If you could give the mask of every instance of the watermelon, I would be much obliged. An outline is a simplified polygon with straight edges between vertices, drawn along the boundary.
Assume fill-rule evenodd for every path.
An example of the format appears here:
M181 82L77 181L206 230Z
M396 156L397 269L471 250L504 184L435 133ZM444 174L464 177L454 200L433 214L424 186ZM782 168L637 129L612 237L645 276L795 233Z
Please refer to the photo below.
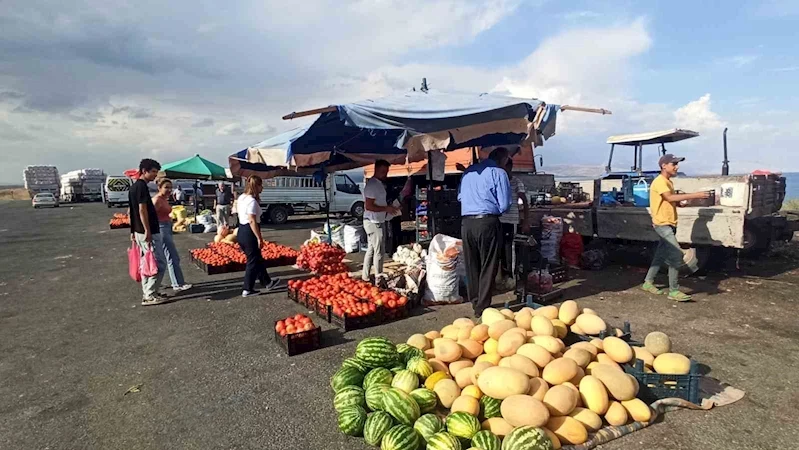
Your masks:
M361 387L364 377L364 373L352 367L344 367L338 370L331 379L331 386L336 393L346 386L354 386Z
M406 368L404 365L401 365L397 366L391 367L390 371L395 375L401 371L406 370Z
M405 364L412 359L417 357L425 359L425 355L423 351L415 347L410 346L406 344L399 344L404 347L397 346L397 350L403 364Z
M347 367L352 367L358 370L363 373L369 372L369 368L361 361L358 358L352 357L345 359L342 363L342 368Z
M399 359L398 353L394 344L388 339L381 337L371 337L362 340L356 347L356 357L367 366L372 368L383 367L389 368L395 366Z
M339 412L338 421L339 429L345 434L351 436L358 436L362 435L367 416L366 412L361 406L349 406L344 408Z
M497 417L501 417L501 413L500 409L501 405L501 401L497 399L484 395L480 399L480 414L483 419L487 419Z
M471 439L471 443L472 447L478 448L484 450L501 450L501 441L498 436L487 430L483 430L476 433Z
M367 444L374 446L379 446L384 435L394 424L392 417L389 414L382 411L377 411L367 417L363 430L364 438Z
M429 377L434 371L431 365L424 357L420 358L416 357L409 360L406 366L408 370L418 375L423 380Z
M427 441L427 450L460 450L462 449L460 441L454 436L449 433L442 431L431 436Z
M387 385L373 385L366 389L365 396L366 405L370 410L375 411L381 411L384 409L383 404L383 394L391 388Z
M383 398L382 397L384 410L397 420L398 423L411 426L420 416L420 410L419 406L411 396L402 390L395 388L391 388L384 393Z
M341 411L342 408L350 406L359 406L365 409L366 405L364 391L362 388L355 386L346 386L337 392L334 398L334 407L336 411Z
M399 389L405 392L405 393L409 393L419 387L419 380L418 376L414 373L408 370L402 370L396 373L391 383L392 387Z
M472 415L465 412L459 411L449 415L446 420L446 427L448 432L454 436L466 439L471 439L477 432L481 430L481 425L477 418Z
M523 426L513 429L503 440L501 450L554 450L553 444L543 429L530 426Z
M409 426L400 424L393 427L384 435L381 444L381 450L418 450L421 446L423 441L419 433Z
M419 433L426 442L431 436L444 430L444 423L439 417L434 414L425 414L418 419L413 426L415 430L419 432Z
M424 388L419 388L410 392L410 394L419 406L420 408L420 412L424 414L433 410L434 410L437 404L437 398L436 394L432 391L428 389Z
M368 389L371 385L378 384L390 385L393 379L393 375L391 371L385 368L380 367L373 369L367 373L364 379L363 384L364 389Z

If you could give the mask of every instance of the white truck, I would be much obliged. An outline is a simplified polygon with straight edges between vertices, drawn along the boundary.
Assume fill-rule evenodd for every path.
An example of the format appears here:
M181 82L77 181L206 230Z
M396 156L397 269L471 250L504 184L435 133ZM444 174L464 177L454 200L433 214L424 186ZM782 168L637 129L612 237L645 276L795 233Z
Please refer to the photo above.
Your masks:
M262 221L277 224L282 224L286 222L289 216L304 213L313 214L328 211L332 213L346 213L358 218L363 216L364 206L361 188L347 174L332 174L327 177L326 192L321 183L310 176L293 176L277 177L264 180L264 187L260 197L260 203L263 208Z
M28 165L23 172L24 186L32 199L37 193L48 193L53 194L56 199L59 198L60 192L59 174L56 166L36 165Z
M120 207L129 205L129 192L133 182L130 178L120 175L109 175L106 179L103 189L104 200L109 209L114 206Z

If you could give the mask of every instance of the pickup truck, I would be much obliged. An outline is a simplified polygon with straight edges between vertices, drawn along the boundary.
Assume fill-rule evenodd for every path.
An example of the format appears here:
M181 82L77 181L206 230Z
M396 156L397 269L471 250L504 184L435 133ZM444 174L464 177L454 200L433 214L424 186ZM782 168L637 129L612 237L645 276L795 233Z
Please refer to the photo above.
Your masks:
M337 173L328 176L325 184L327 192L323 188L322 183L309 176L285 176L265 179L263 189L260 198L260 203L263 208L263 222L270 222L274 224L284 224L290 215L306 213L312 214L322 213L329 209L330 213L345 213L360 219L363 215L364 205L361 188L347 174Z
M785 196L785 178L774 174L746 175L677 176L673 180L675 190L686 192L713 190L717 199L721 197L722 186L735 186L738 204L728 205L721 204L683 207L678 210L677 240L686 248L696 248L697 256L708 255L713 248L739 249L751 254L761 253L769 248L772 242L790 240L798 225L779 213ZM658 145L661 153L666 154L665 144L698 136L694 131L674 129L659 132L631 135L613 136L607 140L612 146L606 175L590 183L592 188L586 189L594 200L589 203L534 206L531 210L532 220L538 221L545 215L561 216L571 229L585 237L616 240L652 242L659 240L651 225L650 209L645 206L634 206L629 200L610 205L600 200L610 191L619 195L614 188L622 187L622 191L659 172L642 171L643 147L650 144ZM634 164L629 172L614 172L610 170L614 148L618 145L635 147Z

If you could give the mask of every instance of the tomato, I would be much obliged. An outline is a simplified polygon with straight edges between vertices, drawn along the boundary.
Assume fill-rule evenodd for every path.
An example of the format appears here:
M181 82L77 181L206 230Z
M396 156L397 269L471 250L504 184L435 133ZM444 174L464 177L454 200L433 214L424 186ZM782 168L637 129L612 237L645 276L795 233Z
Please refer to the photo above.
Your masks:
M396 302L393 300L389 300L387 303L388 308L392 309L396 307Z
M287 334L292 334L296 332L296 328L292 325L288 325L285 330Z
M398 305L402 306L406 304L407 302L407 298L405 297L399 297L399 299L397 302Z

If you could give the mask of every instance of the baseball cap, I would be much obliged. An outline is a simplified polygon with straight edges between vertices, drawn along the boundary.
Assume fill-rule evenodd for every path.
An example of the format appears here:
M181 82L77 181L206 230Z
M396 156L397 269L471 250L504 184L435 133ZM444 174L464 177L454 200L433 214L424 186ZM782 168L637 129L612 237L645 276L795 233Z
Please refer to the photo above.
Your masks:
M678 157L672 154L666 154L659 159L658 165L661 167L665 164L674 163L678 163L683 161L686 159L683 157Z

